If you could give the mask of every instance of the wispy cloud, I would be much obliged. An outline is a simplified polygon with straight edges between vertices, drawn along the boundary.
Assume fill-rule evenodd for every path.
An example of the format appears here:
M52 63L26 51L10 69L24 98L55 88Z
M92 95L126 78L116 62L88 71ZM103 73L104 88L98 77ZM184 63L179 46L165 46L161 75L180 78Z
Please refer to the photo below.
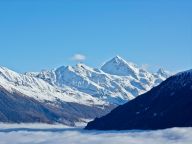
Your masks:
M79 61L81 62L86 60L86 56L82 54L74 54L71 58L71 60L76 61L80 62Z

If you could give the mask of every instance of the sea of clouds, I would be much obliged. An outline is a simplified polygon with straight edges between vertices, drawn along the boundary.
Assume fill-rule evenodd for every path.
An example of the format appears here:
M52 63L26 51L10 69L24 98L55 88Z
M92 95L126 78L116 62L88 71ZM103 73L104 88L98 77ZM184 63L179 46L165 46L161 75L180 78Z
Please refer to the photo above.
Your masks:
M13 125L7 124L0 124L0 143L3 144L192 144L192 128L173 128L164 130L150 131L134 131L136 130L130 131L87 131L80 128L72 128L60 125L31 124L25 125L27 124L17 124Z

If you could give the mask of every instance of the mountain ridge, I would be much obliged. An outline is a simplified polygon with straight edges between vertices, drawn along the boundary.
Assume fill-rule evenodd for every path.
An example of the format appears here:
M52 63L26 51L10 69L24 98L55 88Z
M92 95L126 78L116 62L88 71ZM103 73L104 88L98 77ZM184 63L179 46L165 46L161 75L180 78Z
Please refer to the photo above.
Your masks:
M91 122L87 125L86 129L111 130L130 130L134 129L147 130L152 130L169 128L174 127L187 127L192 126L192 119L191 115L192 109L192 70L188 70L190 71L185 71L172 76L163 82L158 86L152 89L144 94L139 96L133 100L112 110L109 114L100 118L96 118L95 120Z
M117 106L125 103L128 101L133 99L139 95L149 90L163 81L167 78L157 75L159 74L154 74L140 68L135 65L133 65L137 75L136 77L129 73L125 76L120 76L113 73L112 75L110 71L106 72L98 68L92 68L83 64L78 64L75 66L62 66L58 68L51 70L44 70L40 72L29 72L22 74L15 72L4 67L0 67L0 86L5 90L9 92L9 95L16 93L18 97L20 95L24 95L37 101L44 105L48 104L54 107L60 107L61 110L63 105L67 103L71 103L71 106L80 105L85 109L84 115L90 115L91 109L96 108L100 110L101 115L94 115L99 117L108 112ZM126 65L119 64L119 67L116 65L110 65L115 68L126 69L129 63L124 60L118 56L112 59L111 61L115 60L121 62ZM92 115L90 118L94 118ZM70 112L67 114L70 115ZM78 119L74 119L75 121Z

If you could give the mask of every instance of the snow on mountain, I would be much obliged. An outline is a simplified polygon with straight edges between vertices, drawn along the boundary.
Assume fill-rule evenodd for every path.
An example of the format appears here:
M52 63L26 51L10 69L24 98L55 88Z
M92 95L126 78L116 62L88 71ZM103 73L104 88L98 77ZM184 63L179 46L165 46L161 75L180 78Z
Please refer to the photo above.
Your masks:
M20 74L3 67L0 67L0 86L11 92L17 92L22 94L33 98L40 101L45 101L56 102L58 99L67 102L75 102L81 104L91 105L94 104L98 105L102 105L105 103L100 100L89 95L88 94L77 91L74 90L67 86L64 86L61 88L54 86L51 85L45 81L39 78L37 78L28 74L27 75L23 74Z
M22 74L15 72L4 67L0 67L0 97L1 101L0 112L0 119L6 122L58 122L70 125L74 125L77 123L82 122L86 119L93 119L96 117L100 117L110 112L113 108L126 102L149 90L153 87L159 84L168 77L163 70L153 74L143 69L132 63L128 62L117 56L102 66L101 69L97 68L92 68L84 64L78 64L75 66L62 66L56 69L50 70L44 70L40 72L29 72ZM13 117L13 113L18 116ZM27 102L29 104L26 109Z
M108 104L117 105L122 104L149 90L160 83L168 77L168 74L163 71L162 69L158 72L154 74L147 71L130 62L126 62L125 60L118 56L107 62L99 69L92 68L83 64L78 64L74 67L70 66L63 66L56 69L50 70L46 70L39 72L29 72L24 74L20 74L3 67L0 67L0 85L6 89L13 92L16 91L28 96L36 99L42 101L49 101L54 102L59 99L63 101L70 102L74 102L82 104L91 105L110 105Z
M131 76L135 78L137 78L139 71L139 70L136 65L132 64L134 63L127 62L119 56L117 56L115 57L111 60L105 63L101 68L101 70L102 70L107 73L114 75L123 76Z
M169 76L166 72L162 70L154 74L147 71L130 62L126 62L123 58L117 56L112 59L104 64L100 69L92 68L84 64L78 64L75 66L62 66L56 69L48 71L43 71L39 73L25 73L29 76L34 76L38 78L42 79L47 82L54 87L61 89L68 87L77 92L85 93L86 94L93 98L99 99L105 103L113 104L117 105L122 104L149 90L163 81Z
M192 69L175 75L167 79L158 86L149 91L144 94L139 96L133 100L112 110L112 112L101 118L97 118L91 122L87 125L86 129L109 130L130 130L134 129L147 130L151 129L155 130L158 129L162 129L174 127L192 127L192 121L191 117L192 107L191 105L192 101Z
M157 71L157 75L161 77L162 79L166 79L171 75L170 72L167 71L162 68L161 68Z

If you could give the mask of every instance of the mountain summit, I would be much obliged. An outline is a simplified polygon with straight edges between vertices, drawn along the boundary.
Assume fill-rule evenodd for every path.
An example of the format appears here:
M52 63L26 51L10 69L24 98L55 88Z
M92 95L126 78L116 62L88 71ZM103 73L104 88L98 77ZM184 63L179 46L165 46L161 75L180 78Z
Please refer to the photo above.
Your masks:
M167 71L162 68L160 68L157 72L158 75L163 77L166 78L167 78L171 75L170 72Z
M132 77L136 78L138 73L139 73L139 68L135 65L132 63L130 63L126 61L122 58L119 56L117 56L115 57L109 61L104 64L101 68L101 70L102 70L107 73L114 75L123 76L134 76Z

